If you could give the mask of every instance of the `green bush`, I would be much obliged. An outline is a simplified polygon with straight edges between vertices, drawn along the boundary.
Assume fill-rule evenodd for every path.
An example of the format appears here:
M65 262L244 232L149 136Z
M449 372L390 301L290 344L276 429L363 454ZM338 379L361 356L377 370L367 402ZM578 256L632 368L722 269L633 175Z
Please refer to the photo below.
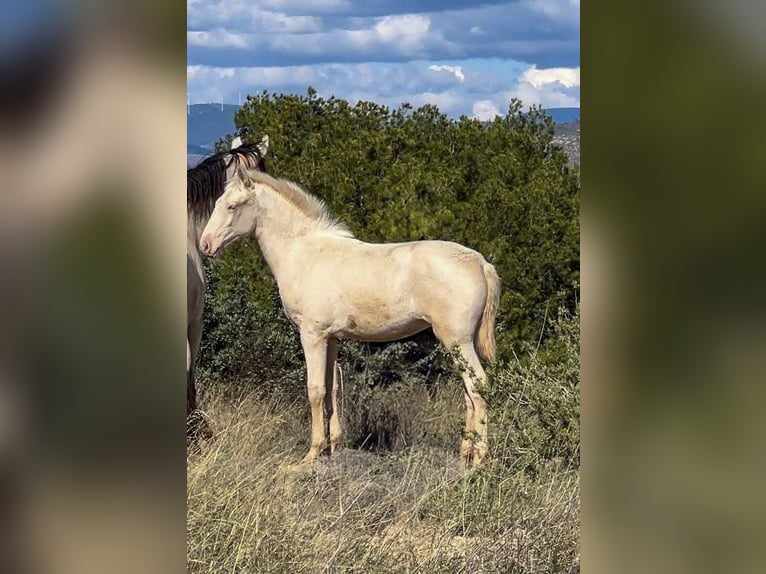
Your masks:
M539 108L523 113L520 101L511 102L507 114L487 123L463 117L453 121L430 104L414 110L407 103L394 110L371 102L350 103L336 98L319 98L311 89L306 96L267 94L251 95L235 117L237 129L245 129L254 137L269 134L268 170L274 175L292 180L327 202L331 212L349 226L359 239L372 242L410 241L425 238L455 241L477 250L495 265L503 285L499 312L498 357L509 361L526 342L549 337L545 309L566 306L571 312L579 279L579 173L568 167L566 154L553 144L553 121ZM246 303L254 303L257 309L276 308L273 280L253 241L230 245L220 258L225 261L210 268L215 280L214 297L228 297L239 272L249 281L241 293L247 296L234 310L249 314ZM252 328L252 316L245 319L245 327Z
M553 323L553 335L543 347L529 347L521 357L492 368L490 384L485 393L489 403L493 458L511 466L528 470L538 470L552 461L568 467L578 468L580 435L579 413L580 407L579 382L580 365L579 358L579 305L574 315L562 308Z
M503 283L497 332L499 362L488 368L490 455L482 468L467 474L458 473L458 447L464 422L463 384L448 354L428 335L381 346L345 341L338 346L344 388L340 403L347 447L334 458L325 458L309 476L290 474L284 467L301 459L309 443L305 364L297 331L285 318L273 279L253 239L236 243L205 265L208 279L203 340L199 365L200 381L216 440L188 459L189 572L464 572L579 572L579 563L579 253L579 175L567 167L565 154L552 145L552 123L539 108L523 114L519 102L512 102L507 115L490 122L447 118L434 107L390 109L373 103L318 98L311 89L306 97L265 93L250 98L236 116L237 127L272 138L268 160L271 173L294 181L326 200L333 214L345 221L362 241L400 241L424 238L453 240L478 250L494 264ZM552 322L547 310L560 310Z
M524 114L518 101L511 102L507 115L488 122L447 118L433 106L389 108L368 102L350 103L335 98L323 99L310 90L307 96L263 94L250 97L235 118L238 128L245 128L255 137L270 135L269 172L295 181L326 201L334 214L348 224L359 238L370 241L403 241L426 237L457 241L480 251L495 265L503 283L497 330L499 363L489 370L490 429L495 459L537 470L549 460L579 465L579 312L576 304L579 281L579 175L567 168L565 155L552 144L552 122L539 108ZM219 384L223 389L306 400L306 372L298 334L283 314L276 285L253 239L231 244L218 258L206 261L208 286L199 373L202 393ZM344 379L346 444L372 449L395 449L424 440L441 447L457 448L462 419L462 383L432 335L385 345L341 342L339 357ZM557 320L549 321L548 309L562 309Z
M305 386L305 364L297 331L284 315L276 289L272 288L266 305L253 289L258 284L248 272L246 257L231 257L235 252L228 257L205 262L208 285L205 301L203 336L198 366L198 379L203 390L218 382L231 391L254 390L264 393L296 394L300 389L300 381ZM249 247L248 241L239 246ZM250 257L259 255L255 250Z

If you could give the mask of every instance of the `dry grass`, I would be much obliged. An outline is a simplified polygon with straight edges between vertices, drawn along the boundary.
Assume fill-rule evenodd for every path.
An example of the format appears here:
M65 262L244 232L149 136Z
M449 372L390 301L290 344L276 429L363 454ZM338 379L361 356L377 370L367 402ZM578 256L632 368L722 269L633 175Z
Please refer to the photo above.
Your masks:
M307 404L254 397L226 398L214 394L205 398L217 440L188 455L188 570L195 573L287 573L492 572L579 572L579 471L553 466L531 473L521 464L508 465L498 460L466 475L458 469L456 453L459 435L453 433L454 421L462 417L462 399L450 395L433 398L413 411L442 429L434 439L416 434L417 440L378 453L348 448L331 459L327 457L311 473L290 471L290 465L300 461L308 442Z

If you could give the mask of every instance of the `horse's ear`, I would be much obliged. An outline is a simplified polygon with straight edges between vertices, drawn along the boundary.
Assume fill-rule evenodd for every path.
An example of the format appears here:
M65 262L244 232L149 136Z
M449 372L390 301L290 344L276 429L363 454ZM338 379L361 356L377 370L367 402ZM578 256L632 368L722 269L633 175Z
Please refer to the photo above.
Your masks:
M261 155L261 157L265 157L268 150L269 144L269 137L268 135L264 135L262 139L257 145L257 147Z
M232 150L241 146L242 144L242 140L240 136L236 136L232 141L230 146L230 150Z
M238 179L249 189L253 187L252 179L245 168L241 165L238 164L235 169L235 174Z

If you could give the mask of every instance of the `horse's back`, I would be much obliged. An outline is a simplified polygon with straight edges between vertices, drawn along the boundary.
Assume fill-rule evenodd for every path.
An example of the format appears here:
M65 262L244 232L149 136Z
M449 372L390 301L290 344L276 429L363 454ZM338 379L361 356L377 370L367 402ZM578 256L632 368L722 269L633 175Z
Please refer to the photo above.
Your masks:
M419 267L427 268L429 262L454 269L462 269L473 264L480 266L485 260L481 254L474 250L454 242L439 240L426 240L391 243L368 243L352 239L342 253L343 258L348 261L356 258L352 252L356 251L360 258L371 264L380 264L384 266L394 265L411 268Z
M472 325L466 332L473 329L484 307L487 291L483 272L484 258L477 252L458 244L444 241L420 241L401 243L373 244L350 239L335 241L315 241L299 264L301 281L279 286L288 316L312 318L330 332L363 340L391 340L412 334L436 322L444 324L444 317L451 317L460 325Z
M309 266L314 268L314 274L328 281L346 288L353 284L359 288L373 291L390 290L397 291L411 288L414 283L453 280L470 275L481 277L484 258L477 252L454 242L432 240L394 243L367 243L352 238L324 243L317 242L300 264L304 269Z
M484 299L486 295L486 281L484 275L484 266L487 262L480 253L454 242L440 241L420 241L413 244L412 278L413 286L422 301L429 301L439 306L460 299L470 304L474 299Z
M341 290L363 291L378 295L382 298L420 290L430 291L434 288L443 292L475 287L476 283L484 283L483 266L487 263L482 255L471 249L453 242L433 240L393 243L368 243L353 239L341 239L336 241L316 242L299 265L302 269L313 268L311 273L314 284L335 286Z

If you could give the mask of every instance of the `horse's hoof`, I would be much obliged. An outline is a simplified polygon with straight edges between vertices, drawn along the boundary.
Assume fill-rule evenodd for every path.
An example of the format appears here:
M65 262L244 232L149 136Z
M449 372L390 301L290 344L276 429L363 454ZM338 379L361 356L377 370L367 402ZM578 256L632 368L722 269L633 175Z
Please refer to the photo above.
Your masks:
M479 450L475 450L473 454L472 461L472 468L478 468L482 467L485 463L487 459L487 455L486 450L481 449Z
M285 468L285 472L289 474L309 474L315 472L318 464L318 459L307 461L305 460L298 464L289 465Z
M211 441L214 437L211 427L204 414L200 410L196 410L188 415L186 432L187 440L187 446L199 447L201 442L206 441Z

